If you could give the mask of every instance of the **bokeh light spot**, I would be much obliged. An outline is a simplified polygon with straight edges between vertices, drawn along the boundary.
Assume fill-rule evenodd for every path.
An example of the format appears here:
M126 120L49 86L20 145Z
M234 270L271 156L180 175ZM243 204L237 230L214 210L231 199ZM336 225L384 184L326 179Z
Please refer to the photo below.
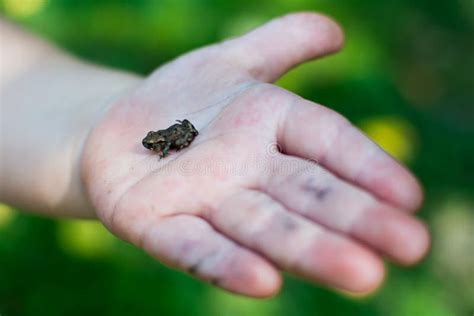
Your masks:
M367 119L360 124L361 129L373 140L386 151L398 160L405 162L409 162L414 156L416 147L417 137L415 129L409 122L399 117L386 116L382 117L374 117Z
M14 218L15 214L15 212L13 208L9 206L4 204L0 204L0 228L7 226L12 220Z
M4 7L7 14L11 16L21 18L25 18L33 15L39 12L46 4L47 0L4 0Z
M110 251L115 239L99 222L90 220L65 220L58 223L58 243L65 251L73 255L83 257L96 257L105 255Z
M445 286L454 293L459 287L467 289L461 293L456 294L457 297L463 297L474 305L474 270L474 201L471 197L458 193L451 193L447 195L440 195L434 205L433 218L431 227L433 231L433 245L432 249L434 266L434 270L440 278L445 279Z

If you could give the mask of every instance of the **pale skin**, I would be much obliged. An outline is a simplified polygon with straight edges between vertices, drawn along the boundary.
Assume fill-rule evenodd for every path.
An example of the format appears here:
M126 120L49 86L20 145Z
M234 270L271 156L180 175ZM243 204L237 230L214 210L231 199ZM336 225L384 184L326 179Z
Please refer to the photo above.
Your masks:
M253 297L267 297L277 292L281 285L280 270L337 289L355 293L367 293L377 288L384 279L383 257L403 265L414 264L425 255L430 242L426 227L412 215L422 202L421 189L413 175L371 141L340 114L271 84L295 65L338 51L344 42L341 29L329 18L314 13L295 13L276 19L242 36L193 51L166 64L145 78L81 62L4 22L0 23L2 120L0 200L45 215L98 218L116 236L141 248L160 261L230 291ZM167 128L177 119L189 119L200 132L191 145L162 159L142 146L141 141L148 131Z

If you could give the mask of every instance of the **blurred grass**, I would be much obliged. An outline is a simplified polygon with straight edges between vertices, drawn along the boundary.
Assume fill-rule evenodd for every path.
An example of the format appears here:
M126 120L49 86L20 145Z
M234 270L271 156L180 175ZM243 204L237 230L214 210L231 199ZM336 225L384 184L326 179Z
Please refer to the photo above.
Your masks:
M470 0L448 1L389 1L269 0L259 1L189 0L137 1L113 0L0 0L0 9L3 15L83 58L103 64L145 74L172 58L191 49L241 33L275 16L297 10L317 10L334 17L345 27L347 45L341 54L298 67L280 80L278 84L314 101L331 107L348 117L391 154L405 163L420 177L426 192L425 206L420 214L432 228L434 237L432 251L423 263L411 269L403 269L389 265L390 274L382 289L367 299L350 298L289 277L281 293L270 300L258 301L230 295L162 266L133 247L115 239L96 223L47 219L19 213L6 206L0 205L0 315L149 315L378 315L417 315L428 316L471 315L474 311L474 240L474 121L473 52L474 2Z

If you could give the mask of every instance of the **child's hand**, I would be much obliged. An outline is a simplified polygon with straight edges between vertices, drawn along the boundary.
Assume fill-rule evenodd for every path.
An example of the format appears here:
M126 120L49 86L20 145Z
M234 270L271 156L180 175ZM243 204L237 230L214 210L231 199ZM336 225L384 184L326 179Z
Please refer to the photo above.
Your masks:
M82 159L82 176L92 202L104 224L120 237L142 248L161 261L231 291L258 297L271 295L277 291L281 282L278 269L310 280L353 292L365 292L375 289L383 279L382 255L402 264L413 264L425 254L429 241L426 228L410 214L420 205L422 193L414 177L341 116L326 107L313 103L268 83L275 80L297 64L339 50L344 38L337 25L326 17L302 12L277 19L241 37L194 51L160 68L136 89L113 104L110 110L97 125L86 143ZM141 141L148 131L163 129L182 119L189 119L200 132L191 145L164 158L142 146Z

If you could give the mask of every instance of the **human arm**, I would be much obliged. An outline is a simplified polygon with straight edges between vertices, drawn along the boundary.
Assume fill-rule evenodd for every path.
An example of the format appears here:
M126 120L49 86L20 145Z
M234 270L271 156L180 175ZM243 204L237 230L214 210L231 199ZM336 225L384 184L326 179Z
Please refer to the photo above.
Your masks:
M85 140L92 127L106 112L113 99L141 82L142 78L127 73L89 64L66 54L45 41L24 32L12 24L0 19L0 53L1 137L0 147L1 159L0 198L4 202L35 212L56 216L81 217L96 217L95 212L88 199L81 182L79 162Z

